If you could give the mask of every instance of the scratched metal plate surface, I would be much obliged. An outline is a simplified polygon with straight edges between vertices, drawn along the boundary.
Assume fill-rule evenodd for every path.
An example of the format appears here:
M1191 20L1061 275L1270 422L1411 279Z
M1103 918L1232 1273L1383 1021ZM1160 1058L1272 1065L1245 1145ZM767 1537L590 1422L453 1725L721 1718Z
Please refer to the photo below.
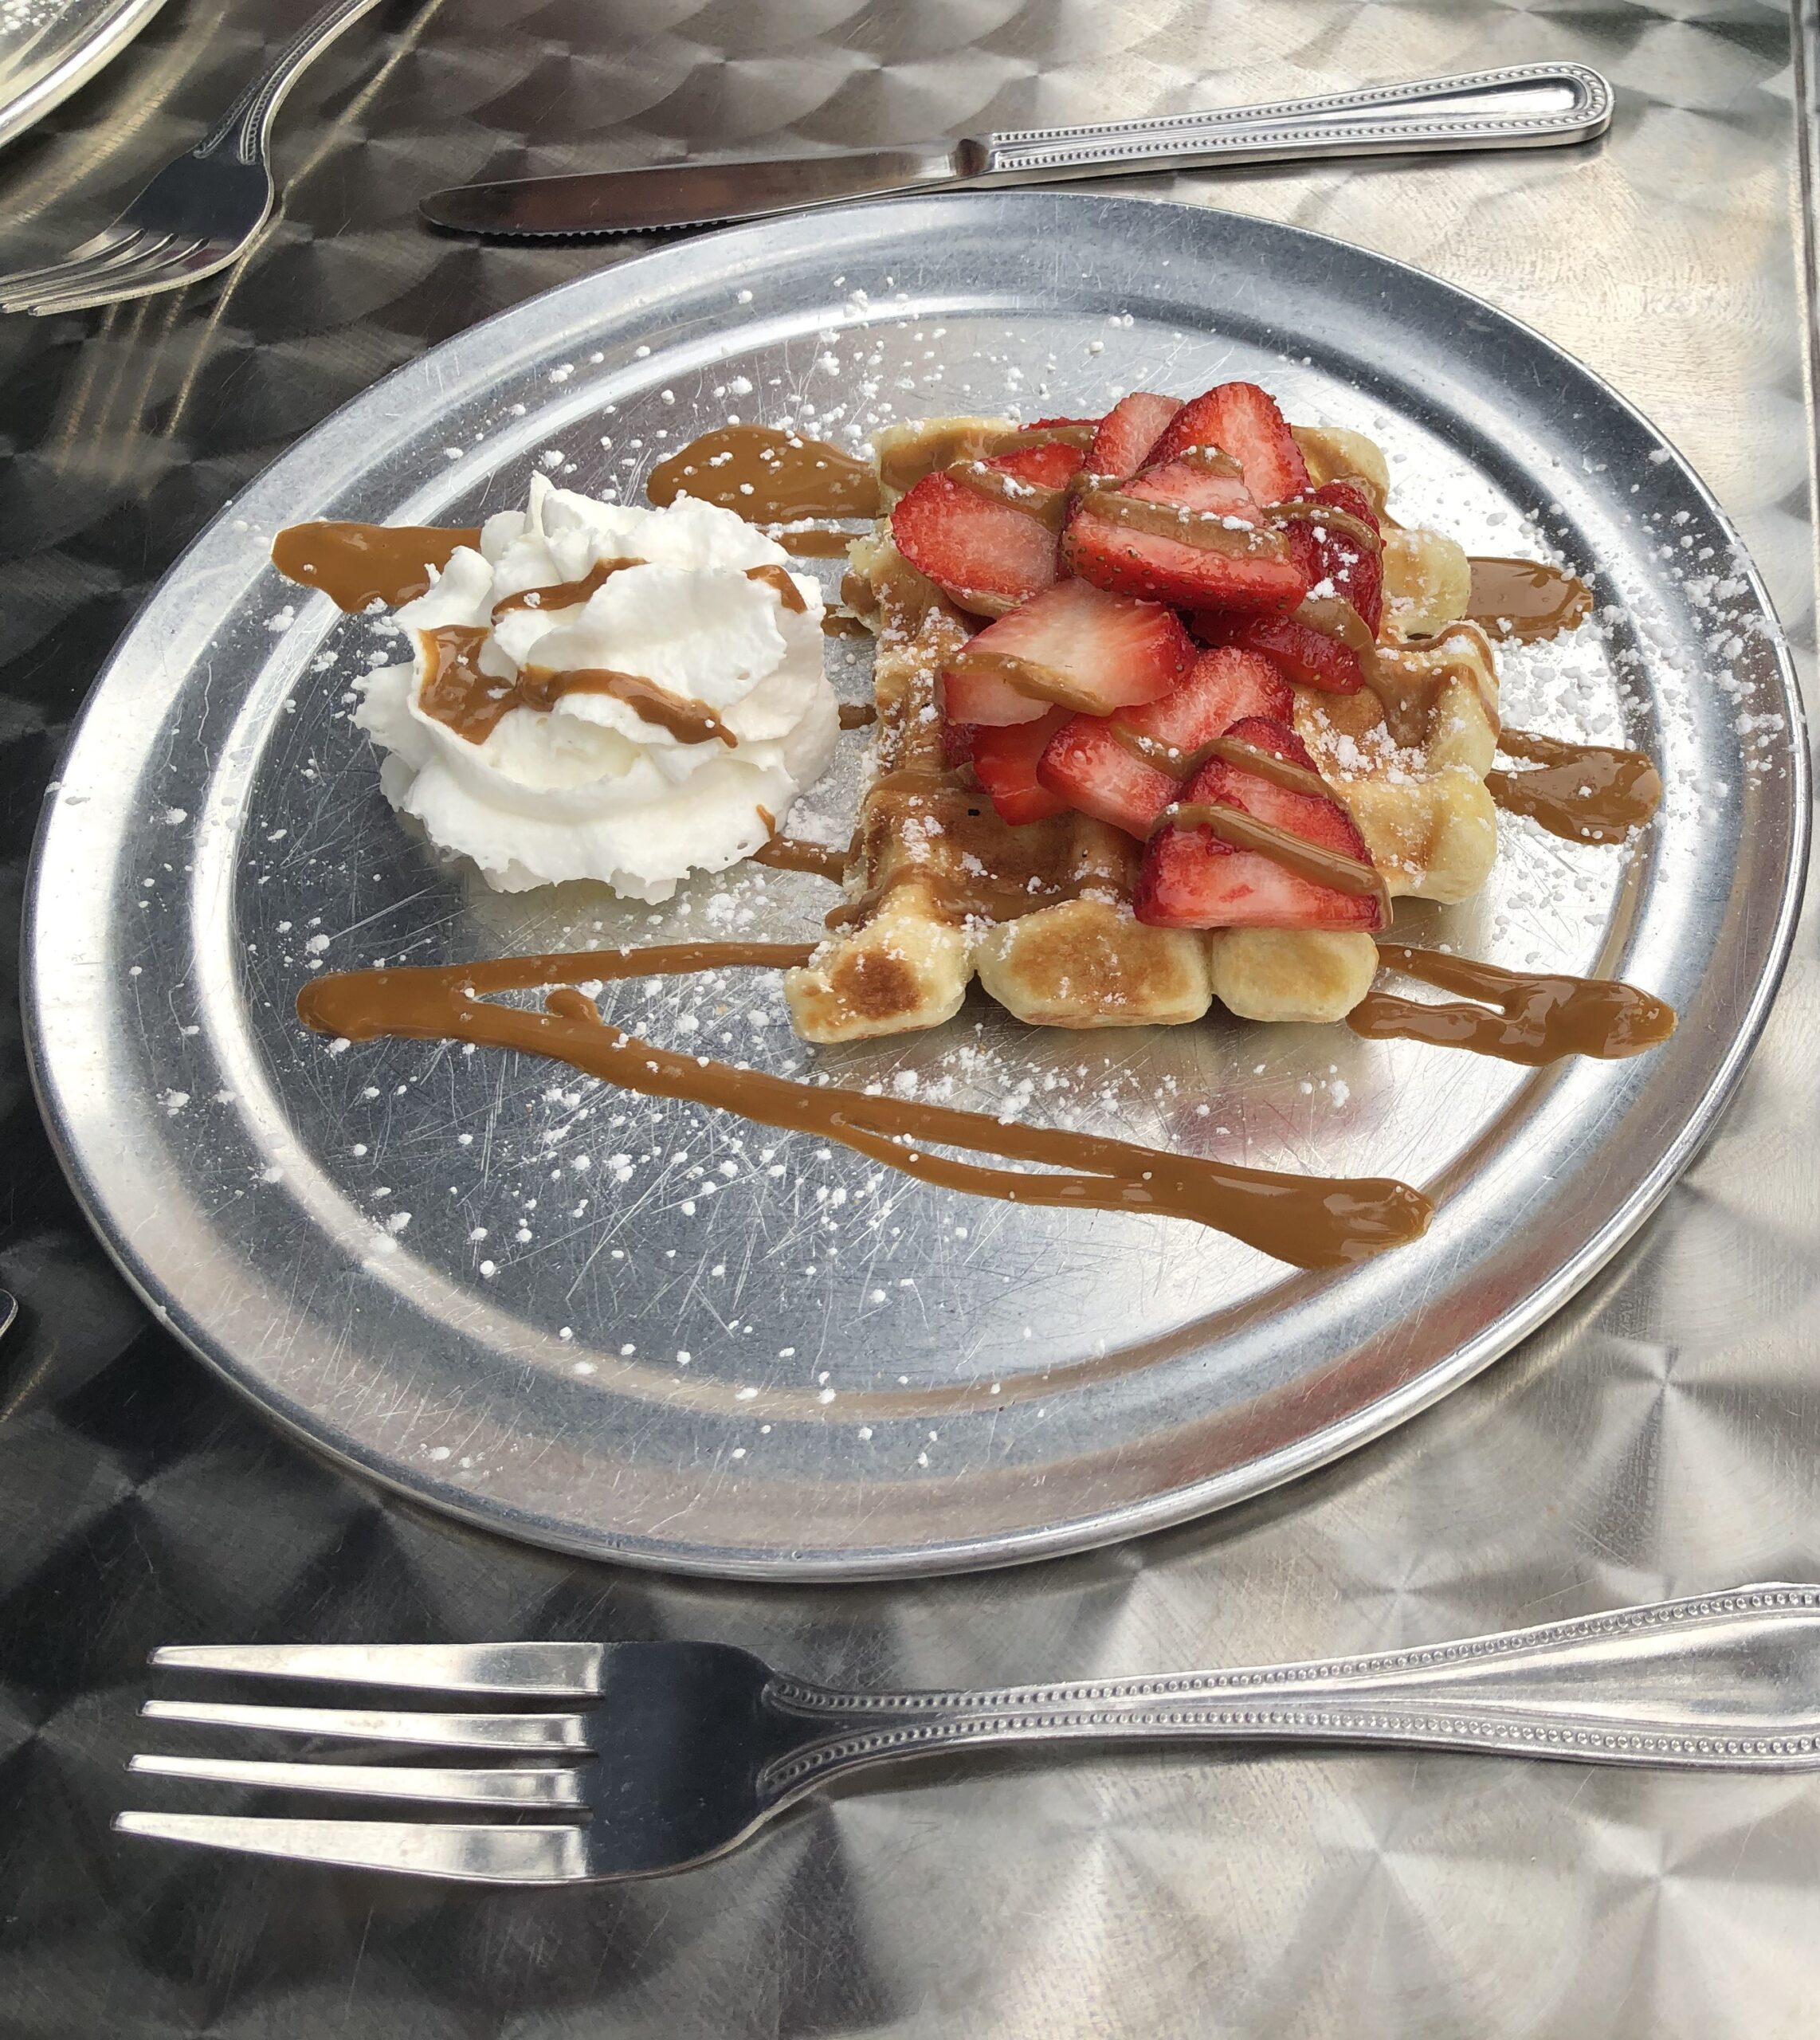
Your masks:
M40 1095L75 1179L124 1266L179 1333L277 1415L370 1473L494 1527L570 1548L690 1570L803 1578L940 1571L1083 1547L1224 1504L1331 1457L1433 1400L1540 1322L1641 1221L1708 1126L1761 1024L1791 933L1806 832L1805 757L1790 673L1752 568L1697 481L1634 411L1542 339L1449 288L1328 239L1231 215L1054 192L967 196L761 224L576 283L445 344L351 406L245 492L175 570L114 656L72 744L40 843L29 920L29 1013ZM1293 418L1359 426L1387 447L1402 518L1441 524L1475 551L1561 551L1595 583L1598 628L1504 659L1510 721L1636 744L1659 762L1669 790L1657 822L1625 851L1573 845L1510 822L1493 883L1465 909L1401 914L1405 930L1503 962L1640 981L1683 1015L1673 1042L1648 1057L1532 1072L1425 1047L1232 1022L1091 1036L1026 1030L979 998L948 1029L807 1057L788 1030L774 976L626 984L605 1009L639 1034L843 1085L876 1085L1277 1169L1404 1177L1438 1202L1424 1240L1351 1269L1304 1274L1181 1221L1016 1207L922 1187L853 1155L681 1103L637 1100L543 1061L402 1042L337 1051L295 1022L296 988L317 969L724 935L800 939L834 896L824 881L747 872L699 881L656 912L589 888L502 899L433 858L386 806L350 685L394 639L283 584L263 562L274 530L304 514L459 524L521 500L531 472L630 494L655 457L731 414L843 432L941 410L1097 413L1126 386L1192 391L1236 374L1267 382ZM810 805L844 837L863 767L853 740Z

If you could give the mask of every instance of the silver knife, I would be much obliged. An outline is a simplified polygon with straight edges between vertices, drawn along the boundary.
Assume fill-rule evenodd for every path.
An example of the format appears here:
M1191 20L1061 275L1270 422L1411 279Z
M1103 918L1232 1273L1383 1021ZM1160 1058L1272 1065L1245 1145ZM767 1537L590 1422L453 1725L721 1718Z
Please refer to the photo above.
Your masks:
M913 147L779 159L689 160L661 166L469 185L438 190L420 202L422 215L436 226L506 237L637 232L753 218L860 198L1039 182L1211 164L1281 162L1314 158L1562 145L1599 135L1612 119L1613 89L1598 71L1563 63L1519 66L1296 100L1092 125L1016 131Z

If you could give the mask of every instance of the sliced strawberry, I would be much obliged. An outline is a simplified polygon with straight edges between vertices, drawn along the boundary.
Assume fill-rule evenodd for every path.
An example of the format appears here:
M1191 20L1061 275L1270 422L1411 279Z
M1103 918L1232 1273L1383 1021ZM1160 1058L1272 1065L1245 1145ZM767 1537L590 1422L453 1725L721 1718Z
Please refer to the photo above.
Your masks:
M1269 505L1309 492L1310 481L1302 454L1275 402L1256 384L1236 381L1219 386L1183 406L1151 450L1152 462L1167 462L1192 446L1214 446L1239 461L1248 485L1259 502Z
M984 465L990 469L1002 471L1041 488L1064 488L1084 465L1082 450L1064 441L1052 441L1018 448L988 458Z
M1258 617L1230 612L1202 612L1190 619L1194 634L1205 642L1241 648L1270 660L1288 681L1333 693L1348 694L1359 691L1364 681L1363 669L1357 653L1340 639L1290 616Z
M941 729L943 763L951 770L964 773L971 768L975 729L974 725L958 723L944 718Z
M1331 579L1336 594L1350 603L1375 637L1382 622L1383 579L1381 551L1362 547L1355 539L1335 524L1316 524L1302 526L1314 540L1315 551L1309 568L1312 584ZM1332 482L1311 492L1311 500L1338 507L1381 536L1381 523L1371 504L1361 490L1345 482Z
M1146 463L1150 451L1181 407L1179 399L1139 390L1122 398L1102 421L1086 456L1086 471L1121 482L1136 474Z
M1008 727L1035 721L1046 714L1053 704L1011 683L1001 672L984 665L969 669L958 665L944 669L941 676L942 712L950 726Z
M1034 420L1020 429L1028 433L1079 426L1097 426L1104 422L1100 418L1056 416Z
M1002 820L1015 826L1064 812L1068 802L1039 783L1036 767L1050 740L1070 717L1067 709L1055 707L1035 721L998 728L979 728L973 732L971 748L974 773Z
M1256 527L1265 521L1257 501L1241 475L1190 455L1169 461L1151 465L1126 484L1121 492L1128 496L1202 512Z
M1176 776L1139 756L1112 733L1111 719L1077 716L1060 729L1049 743L1037 769L1041 783L1074 808L1143 839L1179 790ZM1175 690L1151 704L1121 712L1116 720L1125 731L1186 755L1244 718L1265 716L1286 722L1293 710L1290 687L1273 665L1255 656L1229 649L1204 652Z
M889 520L899 551L962 607L979 614L994 615L1060 579L1057 536L1037 519L967 486L943 472L926 476L895 505Z
M1108 593L1081 581L1065 581L1036 595L971 638L942 677L947 712L952 718L1002 724L1032 719L1004 712L1012 704L990 696L983 683L994 682L1008 694L1040 696L1038 708L1051 702L1096 715L1155 700L1173 687L1194 658L1194 645L1172 610Z
M1234 849L1206 828L1170 826L1161 829L1147 845L1134 904L1137 920L1151 925L1183 928L1356 928L1375 932L1385 925L1381 901L1373 895L1346 893L1292 872L1262 852ZM1214 758L1189 779L1178 796L1183 803L1231 807L1342 857L1369 865L1369 853L1350 816L1332 798L1282 787L1257 773ZM1313 761L1287 724L1250 717L1235 724L1225 734L1312 771Z
M1173 473L1159 484L1154 468L1143 478L1152 493L1137 498L1128 491L1116 494L1088 488L1063 534L1061 553L1067 571L1104 590L1194 610L1222 608L1270 612L1293 609L1307 594L1310 583L1284 539L1264 530L1249 544L1231 547L1190 543L1171 533L1197 516L1238 515L1173 504L1155 492L1176 484ZM1132 500L1155 513L1149 523L1132 521L1129 512L1121 517L1117 505ZM1230 482L1231 478L1212 477L1208 481Z

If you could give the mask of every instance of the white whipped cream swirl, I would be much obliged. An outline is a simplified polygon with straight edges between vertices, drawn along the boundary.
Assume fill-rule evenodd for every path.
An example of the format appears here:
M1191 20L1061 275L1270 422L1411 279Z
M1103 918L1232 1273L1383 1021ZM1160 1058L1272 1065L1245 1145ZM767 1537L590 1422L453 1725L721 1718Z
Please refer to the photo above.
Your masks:
M751 567L789 566L784 550L729 511L684 497L660 510L602 503L536 478L531 481L528 511L497 513L484 526L478 549L458 548L430 590L397 612L398 625L414 634L452 625L488 629L477 665L506 688L527 665L561 672L597 668L636 675L710 711L738 741L686 743L610 694L579 690L561 696L548 712L516 706L477 743L426 712L420 699L427 665L420 639L414 661L369 675L355 720L385 751L381 783L393 806L419 819L435 845L472 859L492 889L509 892L563 881L592 878L646 903L665 900L691 869L724 869L756 849L829 763L838 731L837 705L823 670L821 593L812 579L791 575L805 606L794 611ZM583 604L493 610L506 596L583 580L599 562L639 560L612 574Z

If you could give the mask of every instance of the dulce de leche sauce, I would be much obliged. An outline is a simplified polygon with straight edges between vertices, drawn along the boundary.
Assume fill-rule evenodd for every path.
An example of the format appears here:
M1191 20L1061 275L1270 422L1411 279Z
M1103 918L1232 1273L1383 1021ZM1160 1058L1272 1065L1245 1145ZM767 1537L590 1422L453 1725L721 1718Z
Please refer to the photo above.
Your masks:
M1420 1237L1433 1216L1430 1202L1412 1187L1390 1179L1322 1179L1254 1170L1062 1129L1026 1126L990 1116L895 1096L826 1088L664 1049L606 1022L579 985L647 975L802 964L813 951L809 944L697 943L641 949L524 957L449 967L374 970L316 978L300 991L298 1017L316 1031L358 1042L386 1037L461 1042L543 1054L641 1095L682 1098L721 1108L757 1122L835 1142L920 1180L1021 1204L1142 1212L1184 1218L1233 1236L1277 1258L1304 1268L1343 1265ZM931 1143L1037 1165L1059 1173L1032 1173L959 1161L928 1151ZM552 986L542 1012L490 1002L485 994Z
M1394 944L1379 945L1382 966L1464 996L1465 1002L1426 1003L1373 990L1347 1017L1353 1031L1372 1039L1402 1038L1461 1048L1532 1066L1540 1066L1575 1054L1614 1060L1641 1053L1668 1038L1677 1024L1673 1010L1652 995L1624 982L1520 972L1441 952Z

